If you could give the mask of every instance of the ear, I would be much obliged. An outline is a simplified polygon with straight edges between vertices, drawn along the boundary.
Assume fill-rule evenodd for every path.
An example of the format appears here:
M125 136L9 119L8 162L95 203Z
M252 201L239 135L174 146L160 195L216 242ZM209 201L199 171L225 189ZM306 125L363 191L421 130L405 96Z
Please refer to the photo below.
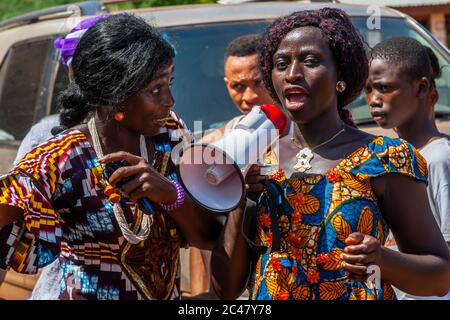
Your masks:
M427 97L430 92L431 88L431 84L429 80L425 77L423 77L419 79L417 85L417 98L427 98Z
M430 103L434 108L434 105L438 102L439 98L439 93L437 89L433 87L430 92L429 95L430 99Z
M73 69L71 64L70 64L67 66L68 70L68 75L69 81L72 81L74 77L73 74Z

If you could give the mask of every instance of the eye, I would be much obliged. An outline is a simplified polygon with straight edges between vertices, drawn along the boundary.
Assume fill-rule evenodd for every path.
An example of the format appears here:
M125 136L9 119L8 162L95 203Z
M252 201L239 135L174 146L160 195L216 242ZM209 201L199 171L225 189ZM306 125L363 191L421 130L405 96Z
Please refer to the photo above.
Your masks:
M241 91L245 88L244 87L242 84L237 83L232 83L231 86L232 89L236 91Z
M307 57L304 61L304 63L307 65L311 65L309 66L317 64L319 60L317 58L313 57Z
M174 77L172 77L169 82L169 86L171 87L172 86L174 81Z
M364 89L366 94L368 94L372 92L372 87L370 85L366 85Z
M385 92L389 91L390 87L389 89L389 86L381 84L378 86L378 90L382 93L386 93Z
M287 61L283 59L278 59L280 60L276 60L274 65L277 70L282 71L286 69L288 65L288 62Z
M151 93L154 94L159 94L160 92L160 86L158 86L152 90Z

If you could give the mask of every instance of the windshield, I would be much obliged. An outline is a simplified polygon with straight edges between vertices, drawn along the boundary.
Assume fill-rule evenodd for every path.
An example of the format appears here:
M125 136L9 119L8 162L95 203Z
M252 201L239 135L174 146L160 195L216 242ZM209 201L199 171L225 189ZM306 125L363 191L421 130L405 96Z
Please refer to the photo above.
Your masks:
M223 68L225 49L229 41L243 34L264 32L268 22L258 22L221 23L196 26L188 26L164 29L163 35L176 49L175 79L173 87L173 91L176 101L175 109L181 116L190 128L195 131L206 130L217 127L239 114L229 97L223 79L224 75ZM381 25L381 30L368 30L365 17L357 17L352 19L355 25L360 31L369 45L373 46L377 43L390 37L403 36L413 37L422 43L431 47L437 55L442 66L447 65L447 63L440 53L417 32L402 19L390 18L382 18ZM440 93L440 99L436 111L450 112L450 69L446 66L443 70L442 78L436 82ZM362 95L350 105L354 120L361 122L371 119L368 108ZM194 128L195 120L202 120L203 128Z

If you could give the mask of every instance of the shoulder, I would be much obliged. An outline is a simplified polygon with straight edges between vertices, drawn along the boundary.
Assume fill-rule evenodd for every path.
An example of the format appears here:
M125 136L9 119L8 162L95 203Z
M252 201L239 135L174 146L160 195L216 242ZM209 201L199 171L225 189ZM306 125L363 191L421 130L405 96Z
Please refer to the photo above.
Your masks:
M450 141L446 138L440 138L430 143L420 150L420 152L424 157L429 165L430 166L435 166L450 165Z
M392 174L394 173L410 177L423 182L427 182L427 167L426 162L422 155L410 144L404 140L400 139L396 139L384 136L376 136L363 148L361 148L358 152L351 160L356 164L353 169L355 173L363 177L374 178Z
M420 153L423 155L427 162L428 168L430 175L430 181L433 177L437 178L441 182L450 180L450 142L447 138L442 138L432 142L420 150Z
M49 161L55 163L63 162L69 158L73 158L78 154L84 154L84 149L88 147L86 136L81 132L77 130L66 130L35 147L23 156L23 157L17 164L18 167L28 167L37 165L42 166L47 165Z
M167 119L164 127L160 130L160 134L164 137L168 138L173 142L182 140L186 143L194 143L194 137L192 133L188 128L186 124L179 115L175 111L171 111Z
M187 129L187 127L185 123L182 119L176 112L172 111L171 111L166 121L165 127L163 127L167 130Z

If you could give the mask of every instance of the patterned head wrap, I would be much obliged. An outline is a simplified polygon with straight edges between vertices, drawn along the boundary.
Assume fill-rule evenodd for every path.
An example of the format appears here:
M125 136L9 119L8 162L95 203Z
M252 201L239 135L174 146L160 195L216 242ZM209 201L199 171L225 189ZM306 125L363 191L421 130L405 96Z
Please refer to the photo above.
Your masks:
M76 27L72 29L68 35L64 38L57 38L54 42L54 47L60 50L61 56L61 63L67 66L71 63L74 53L79 42L84 33L97 22L106 18L110 15L107 14L103 14L91 18L85 19L79 23Z

